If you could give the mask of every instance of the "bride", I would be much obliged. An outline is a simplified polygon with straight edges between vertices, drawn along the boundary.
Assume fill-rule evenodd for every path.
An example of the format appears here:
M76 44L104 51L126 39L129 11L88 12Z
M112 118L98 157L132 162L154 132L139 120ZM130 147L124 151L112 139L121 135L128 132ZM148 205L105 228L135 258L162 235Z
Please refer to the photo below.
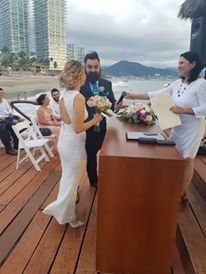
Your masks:
M59 137L58 146L58 151L60 156L62 169L62 174L57 199L46 207L43 212L44 213L55 217L59 224L69 223L72 228L76 228L85 224L77 218L75 207L75 204L77 196L77 190L82 173L86 166L85 139L86 135L85 131L102 120L102 116L99 114L95 114L93 118L87 122L83 122L87 117L87 113L85 107L85 98L79 93L80 87L85 83L85 75L84 68L78 61L71 60L65 64L65 66L59 78L60 86L65 88L64 94L60 102L60 112L62 119L62 124Z

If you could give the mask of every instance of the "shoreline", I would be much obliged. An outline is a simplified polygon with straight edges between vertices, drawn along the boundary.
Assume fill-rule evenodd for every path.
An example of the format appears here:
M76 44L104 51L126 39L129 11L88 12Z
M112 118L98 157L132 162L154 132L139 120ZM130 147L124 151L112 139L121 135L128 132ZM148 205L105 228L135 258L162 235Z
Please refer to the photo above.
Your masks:
M39 76L31 75L25 76L0 76L0 87L4 89L5 93L5 98L8 99L15 99L19 98L21 99L27 97L34 96L39 93L49 92L52 88L55 88L60 89L59 85L58 76Z
M13 100L24 99L30 97L34 97L40 93L50 92L52 88L57 88L61 93L62 89L59 85L58 76L32 75L17 75L5 76L1 75L0 78L0 87L4 89L5 93L5 98L8 100ZM170 83L171 81L164 79L148 79L150 80L142 79L128 79L128 82L122 81L122 78L114 78L116 79L111 79L114 93L118 98L123 90L137 90L141 91L145 89L149 91L154 90L161 88L166 84Z

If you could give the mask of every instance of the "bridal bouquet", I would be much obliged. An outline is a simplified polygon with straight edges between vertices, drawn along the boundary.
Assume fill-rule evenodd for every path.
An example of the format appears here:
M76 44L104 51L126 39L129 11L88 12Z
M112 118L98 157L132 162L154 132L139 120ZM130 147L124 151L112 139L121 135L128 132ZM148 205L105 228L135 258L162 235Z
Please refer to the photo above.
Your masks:
M102 96L96 95L97 96L93 96L88 99L87 104L90 107L94 108L96 113L106 112L107 110L111 108L112 104L106 96ZM100 129L99 124L97 125L95 125L95 131L99 131Z
M149 106L150 105L140 104L132 104L126 108L122 110L118 113L119 117L131 123L136 124L141 124L152 125L156 122L155 121L157 118L153 111Z

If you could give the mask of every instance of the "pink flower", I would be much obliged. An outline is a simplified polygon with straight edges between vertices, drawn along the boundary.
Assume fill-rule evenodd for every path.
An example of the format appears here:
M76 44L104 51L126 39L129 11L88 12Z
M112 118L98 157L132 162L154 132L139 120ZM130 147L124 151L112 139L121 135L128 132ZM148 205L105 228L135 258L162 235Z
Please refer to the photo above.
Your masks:
M141 114L140 116L140 120L145 121L146 121L146 117L148 117L144 114Z
M139 111L143 109L145 107L142 105L137 105L137 106L136 110Z
M119 112L120 117L130 122L131 123L142 123L147 125L151 125L155 123L156 117L153 111L148 105L140 104L132 104L126 108L120 113Z
M146 112L143 108L140 112L141 114L145 114Z

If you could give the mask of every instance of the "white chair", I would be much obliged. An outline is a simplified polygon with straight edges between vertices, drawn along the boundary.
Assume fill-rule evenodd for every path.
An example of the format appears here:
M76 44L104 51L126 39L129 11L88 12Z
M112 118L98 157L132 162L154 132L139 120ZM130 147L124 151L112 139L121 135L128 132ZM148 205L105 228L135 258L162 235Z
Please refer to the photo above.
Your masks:
M26 120L24 121L12 126L13 129L19 141L18 151L17 158L16 169L20 168L19 167L19 164L24 160L29 158L37 171L40 171L41 169L38 164L42 159L45 159L48 163L49 159L44 149L46 144L49 142L49 139L43 138L39 138L36 133L30 125L28 121ZM37 158L35 160L34 154L37 148L40 151L41 155ZM21 158L21 149L24 149L27 155ZM33 150L33 153L30 151Z
M43 136L38 126L36 119L36 117L31 117L30 120L31 118L32 125L34 130L39 138L48 139L52 140L54 144L56 144L57 140L56 137L56 135L52 134L53 135ZM54 157L54 155L52 151L52 150L55 145L51 148L50 148L48 144L45 145L47 151L51 157Z
M0 141L0 148L4 147L4 146L1 140Z

